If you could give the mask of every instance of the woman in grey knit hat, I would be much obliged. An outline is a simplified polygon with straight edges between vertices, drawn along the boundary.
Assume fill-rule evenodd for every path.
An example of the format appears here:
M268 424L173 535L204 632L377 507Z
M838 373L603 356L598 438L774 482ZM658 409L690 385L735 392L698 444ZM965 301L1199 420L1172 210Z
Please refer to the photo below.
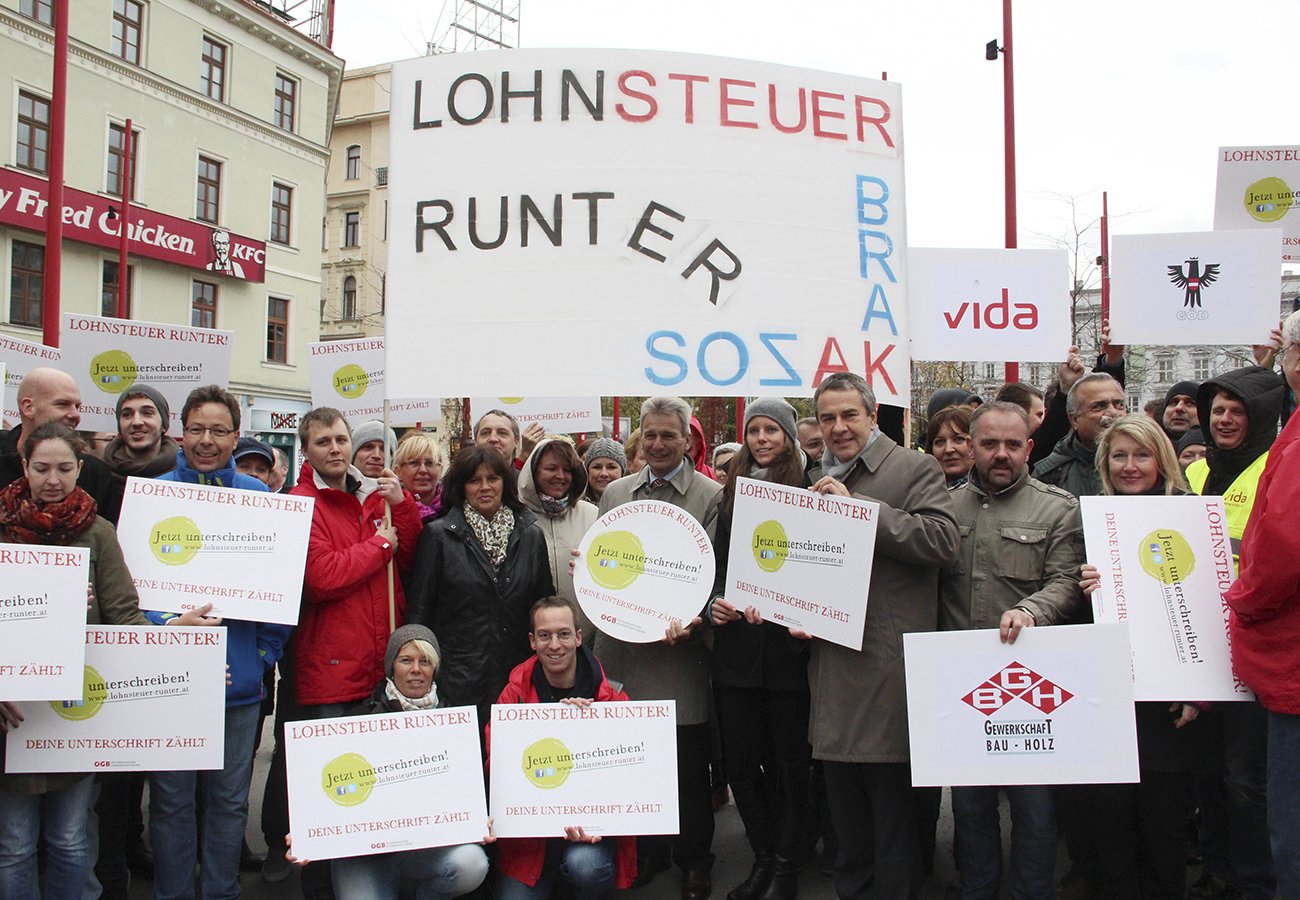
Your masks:
M582 498L598 506L605 487L610 483L627 474L627 456L623 446L610 438L602 437L591 442L586 449L583 461L587 472L587 487Z

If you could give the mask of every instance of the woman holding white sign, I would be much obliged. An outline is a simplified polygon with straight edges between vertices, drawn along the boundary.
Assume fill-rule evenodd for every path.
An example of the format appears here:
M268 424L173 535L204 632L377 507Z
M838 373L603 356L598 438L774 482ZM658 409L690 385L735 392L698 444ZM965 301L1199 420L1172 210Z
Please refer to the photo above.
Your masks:
M1203 769L1211 755L1213 734L1196 723L1202 710L1192 703L1137 702L1135 706L1141 782L1134 784L1095 785L1096 809L1103 810L1105 819L1094 824L1107 897L1121 898L1168 897L1181 899L1185 894L1185 824L1189 815L1190 774ZM1143 414L1128 414L1116 420L1099 438L1096 461L1104 495L1169 496L1189 493L1171 442L1157 423ZM1080 587L1090 596L1101 583L1097 566L1084 563Z
M810 702L807 676L808 642L792 638L787 628L762 620L752 607L741 611L724 597L737 478L746 477L794 487L808 487L804 455L798 445L795 410L780 398L760 398L749 403L745 410L744 443L733 460L720 505L714 546L717 559L713 595L707 611L714 626L714 680L728 781L755 857L749 877L728 894L728 900L792 900L796 894L800 860L806 845L805 816L810 791L811 749L805 734Z
M57 421L38 427L22 446L24 475L0 492L0 542L90 548L87 624L147 625L112 525L97 514L96 501L77 485L84 448L76 433ZM0 775L0 897L79 897L97 857L86 836L87 816L94 802L92 775L76 774ZM4 704L0 730L18 729L22 713L16 705ZM40 838L46 846L44 876L38 880L37 849Z

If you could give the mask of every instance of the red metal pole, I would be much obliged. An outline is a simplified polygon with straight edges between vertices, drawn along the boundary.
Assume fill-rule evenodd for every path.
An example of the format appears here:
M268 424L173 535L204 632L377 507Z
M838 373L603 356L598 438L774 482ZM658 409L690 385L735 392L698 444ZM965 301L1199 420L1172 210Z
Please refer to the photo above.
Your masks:
M46 216L46 242L42 308L43 343L51 347L59 347L59 333L61 282L61 248L63 231L64 161L68 49L69 0L54 0L54 21L55 31L51 104L50 141L48 160L49 189Z
M744 397L736 397L736 416L735 420L736 426L736 441L740 443L744 443L744 424L745 402Z
M1014 104L1012 32L1012 0L1003 0L1004 124L1005 233L1005 247L1013 250L1017 245ZM1005 366L1005 381L1011 383L1019 381L1019 362L1007 362Z
M1103 208L1100 227L1101 254L1101 315L1104 323L1109 319L1110 304L1109 259L1108 223L1108 201L1107 192L1103 192L1102 202Z
M119 240L119 264L117 291L116 316L121 319L128 319L128 282L129 230L131 183L132 171L131 167L132 139L132 120L128 117L125 121L123 144L123 160L121 168L122 199L121 222Z
M612 429L612 439L616 441L620 441L620 404L621 398L617 396L612 399L612 416L613 420Z

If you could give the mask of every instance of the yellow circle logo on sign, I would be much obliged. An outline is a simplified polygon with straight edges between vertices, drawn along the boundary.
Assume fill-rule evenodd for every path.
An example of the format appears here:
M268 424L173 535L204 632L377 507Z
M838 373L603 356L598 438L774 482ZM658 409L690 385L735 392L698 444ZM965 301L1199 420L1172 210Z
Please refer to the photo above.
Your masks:
M340 755L326 764L322 771L322 788L328 798L335 804L346 807L355 807L365 802L373 790L376 780L374 768L362 755L350 752Z
M516 405L525 399L522 397L500 397L498 398L503 404L510 405Z
M118 395L133 385L138 375L138 367L130 355L121 350L109 350L96 355L92 358L89 371L92 380L96 387L104 393Z
M530 784L542 789L554 789L565 782L573 768L572 756L566 745L556 738L543 738L527 747L523 753L522 766L526 778Z
M150 549L156 559L167 565L176 566L184 565L193 559L202 546L202 533L193 520L183 516L176 516L157 522L149 532Z
M1162 584L1170 585L1180 583L1194 570L1195 559L1189 544L1180 533L1167 529L1158 529L1145 536L1139 549L1139 556L1143 570Z
M341 396L350 400L358 399L365 394L369 384L368 374L358 365L349 363L336 370L332 379L332 388Z
M1244 204L1249 215L1257 221L1271 223L1280 220L1296 203L1295 194L1281 177L1266 177L1250 185L1245 191Z
M107 697L106 683L101 675L92 667L88 665L84 667L82 700L49 701L49 706L61 717L70 721L82 721L90 719L98 713Z
M778 571L783 565L789 554L787 534L779 521L769 520L759 524L754 530L752 542L752 551L756 562L760 569L770 573Z
M587 554L587 568L594 582L607 589L618 590L630 586L644 571L645 554L640 539L630 531L610 531L600 535L592 541Z

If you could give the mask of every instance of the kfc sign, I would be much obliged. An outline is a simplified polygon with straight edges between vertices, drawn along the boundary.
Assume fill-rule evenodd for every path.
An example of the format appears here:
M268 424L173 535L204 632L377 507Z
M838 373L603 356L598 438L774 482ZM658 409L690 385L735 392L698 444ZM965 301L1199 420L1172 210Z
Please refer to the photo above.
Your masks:
M266 243L196 222L166 215L139 207L130 209L129 250L131 254L253 282L264 282ZM62 216L65 238L110 249L118 248L121 224L120 203L113 199L65 187ZM10 169L0 167L0 224L41 232L45 232L48 204L48 181Z

